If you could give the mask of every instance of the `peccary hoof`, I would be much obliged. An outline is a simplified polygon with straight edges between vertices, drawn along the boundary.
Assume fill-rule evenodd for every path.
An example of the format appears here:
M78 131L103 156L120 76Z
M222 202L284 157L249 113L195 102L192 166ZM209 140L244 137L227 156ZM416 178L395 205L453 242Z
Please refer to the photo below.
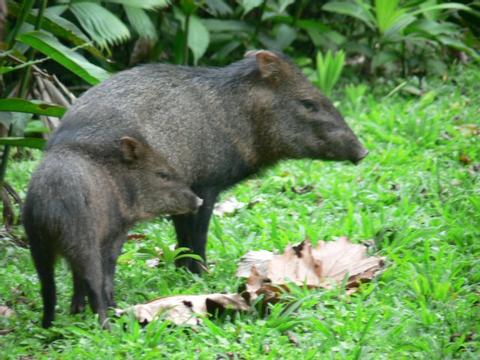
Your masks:
M206 272L207 268L206 267L203 263L193 259L189 258L182 258L175 261L175 265L180 268L180 267L185 268L192 273L196 274L200 274L204 272Z

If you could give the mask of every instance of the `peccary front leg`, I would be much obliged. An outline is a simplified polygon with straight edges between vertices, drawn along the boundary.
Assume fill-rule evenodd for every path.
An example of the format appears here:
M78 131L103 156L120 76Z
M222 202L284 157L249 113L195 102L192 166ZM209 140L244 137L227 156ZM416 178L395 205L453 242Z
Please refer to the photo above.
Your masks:
M86 295L87 297L86 291L85 284L83 279L76 271L72 269L73 281L73 294L71 302L70 311L71 314L75 314L83 312L85 308L86 304Z
M104 246L102 258L103 260L104 289L106 297L106 303L108 307L116 307L116 304L114 300L114 279L116 268L117 259L121 252L122 247L127 238L127 234L122 233L121 235L117 236L115 240L111 244L111 246Z
M206 256L205 251L209 225L215 202L219 192L216 188L208 188L206 189L193 189L196 194L203 199L203 204L196 214L192 214L172 216L174 223L179 247L186 247L192 250L193 254L199 255L206 263ZM201 273L203 265L197 261L190 258L183 258L176 262L176 266L184 266L193 273Z
M180 215L172 216L177 238L177 248L187 248L193 250L192 240L192 236L194 231L194 216L191 214ZM185 267L191 271L192 258L186 257L176 260L176 267Z

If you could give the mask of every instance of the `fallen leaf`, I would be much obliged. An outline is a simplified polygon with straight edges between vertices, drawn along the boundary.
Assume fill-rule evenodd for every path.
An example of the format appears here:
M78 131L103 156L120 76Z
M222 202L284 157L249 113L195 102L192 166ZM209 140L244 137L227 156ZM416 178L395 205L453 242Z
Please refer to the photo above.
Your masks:
M154 259L150 259L146 260L146 266L150 268L154 268L158 267L159 263L160 262L158 258L152 258Z
M459 161L465 165L469 165L471 162L472 164L472 162L471 158L467 155L463 153L462 152L459 156Z
M298 245L288 245L283 255L277 255L272 258L268 265L268 270L266 277L274 284L282 285L291 282L299 284L305 284L316 287L320 286L322 279L322 264L314 258L310 241L304 241Z
M129 234L127 237L128 240L142 240L146 238L146 235L144 234Z
M286 334L289 340L294 346L299 347L300 344L299 343L297 336L291 331L287 331Z
M472 136L476 136L480 135L480 126L477 124L463 124L456 126L456 127L462 135L467 137Z
M312 191L315 188L311 185L307 185L300 187L296 187L292 186L291 189L291 191L297 194L304 194Z
M240 294L225 294L215 293L206 295L182 295L159 298L144 304L135 305L124 310L117 309L115 314L120 315L131 311L140 323L149 323L160 315L164 315L166 319L177 325L197 325L201 323L201 317L213 313L217 310L229 309L243 311L251 309Z
M238 210L246 206L246 204L242 202L239 202L236 198L232 197L214 205L214 208L213 213L218 216L231 215L235 213Z
M241 258L238 268L236 273L237 277L243 277L248 278L251 274L251 270L253 266L255 269L258 273L263 275L267 274L268 266L269 262L273 259L274 255L272 252L264 250L257 251L250 251Z
M4 305L0 305L0 317L8 318L14 315L16 313L13 310L8 307Z
M468 169L468 171L470 175L475 176L476 174L476 173L480 172L480 163L478 163L471 165Z
M267 251L248 252L241 260L237 272L237 277L247 277L246 290L252 300L262 293L266 293L273 298L278 291L274 289L279 286L288 289L288 283L317 288L331 288L345 280L348 293L354 292L362 282L368 281L377 275L384 265L384 258L367 255L367 247L360 244L353 244L345 236L333 241L319 241L316 247L312 247L310 241L304 241L297 245L288 245L283 254L278 255Z

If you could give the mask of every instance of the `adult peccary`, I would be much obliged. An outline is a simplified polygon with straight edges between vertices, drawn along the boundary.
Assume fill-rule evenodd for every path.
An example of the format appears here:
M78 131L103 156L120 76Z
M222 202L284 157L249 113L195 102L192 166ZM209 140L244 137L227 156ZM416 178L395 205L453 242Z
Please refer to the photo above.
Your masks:
M180 179L159 153L150 148L141 135L117 137L113 142L114 146L103 146L87 144L60 144L47 151L45 158L33 175L29 187L23 213L23 220L35 266L41 283L41 291L44 305L42 325L49 328L53 320L56 301L54 277L54 263L58 253L66 258L72 270L74 290L71 305L71 313L83 311L86 295L93 311L98 313L100 323L105 324L107 306L114 306L113 285L116 261L127 235L127 231L136 221L153 217L160 214L182 214L197 210L202 202Z
M155 148L164 154L169 164L175 168L180 176L205 202L197 214L173 217L179 246L187 247L204 259L208 226L215 200L220 192L252 174L282 159L295 158L310 158L328 160L349 160L357 164L368 153L330 101L317 90L284 54L261 50L248 52L245 58L228 66L219 68L187 67L162 64L146 65L121 72L83 94L67 112L61 125L51 139L48 146L53 148L66 143L104 143L112 140L111 129L134 130L141 132ZM199 272L202 266L194 261L186 260L185 264L192 272Z

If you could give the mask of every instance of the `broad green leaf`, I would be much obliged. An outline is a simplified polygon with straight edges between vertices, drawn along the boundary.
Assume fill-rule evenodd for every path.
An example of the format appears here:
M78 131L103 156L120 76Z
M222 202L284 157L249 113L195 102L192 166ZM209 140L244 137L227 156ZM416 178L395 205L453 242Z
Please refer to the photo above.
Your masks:
M263 0L242 0L241 3L242 6L244 10L243 14L245 15L255 8L259 7L263 2Z
M226 2L222 0L205 0L207 7L208 12L215 16L224 15L229 15L233 13L233 9Z
M394 25L397 20L405 13L405 9L399 8L398 6L399 0L375 0L375 13L377 22L377 26L380 32L380 33L384 34L388 29Z
M44 125L44 123L40 120L32 120L27 123L23 130L24 133L49 133L50 129Z
M157 32L154 25L152 21L146 12L142 9L129 6L124 6L125 12L130 23L140 37L150 39L156 41L158 37Z
M202 22L210 32L247 32L254 31L254 27L243 21L235 20L208 19L202 19Z
M80 23L82 27L89 35L100 47L105 48L109 45L118 44L130 38L130 32L124 23L115 15L97 3L91 2L78 2L70 5L69 9L73 13Z
M415 17L409 14L404 14L400 16L384 30L383 34L384 38L388 40L390 38L396 35L398 35L402 34L404 29L409 25L415 21L416 19Z
M195 65L202 56L203 56L207 49L210 41L209 32L208 30L199 18L193 15L188 18L190 19L188 37L188 46L192 51L194 58Z
M311 40L316 47L320 47L323 46L325 40L323 34L329 31L330 29L329 27L318 21L314 20L301 20L297 22L297 26L301 29L305 30L308 34Z
M102 0L103 2L116 3L133 7L149 10L163 8L169 5L170 0Z
M74 73L90 84L94 85L108 78L110 75L107 71L91 63L81 55L60 43L55 37L48 33L41 31L33 31L35 32L26 33L19 36L18 40L30 46L48 56Z
M451 47L458 50L463 51L474 58L475 60L479 61L480 59L480 55L477 54L475 50L467 46L465 43L458 39L445 35L440 35L437 39L440 43L446 46Z
M10 137L6 138L0 138L0 145L5 145L23 147L33 148L42 150L44 148L46 141L45 139L39 138L16 137Z
M405 34L416 33L420 33L431 36L431 37L435 37L441 34L449 35L454 36L458 34L460 30L457 25L449 22L439 22L432 20L426 19L422 19L415 22L408 26L405 30Z
M399 59L399 55L393 51L383 50L382 51L376 52L372 59L372 68L375 69L378 67L383 66L387 64L392 63L398 60Z
M472 9L469 7L465 5L458 3L444 3L442 4L435 5L424 7L420 9L412 12L410 14L414 16L421 14L427 13L433 11L445 9L443 10L460 10L472 13L474 13Z
M240 47L241 43L241 42L237 40L233 40L228 42L214 54L213 53L212 59L224 59L233 51Z
M283 13L289 5L293 4L296 1L294 0L279 0L279 6L278 11L279 13Z
M259 39L266 47L275 50L281 51L290 46L292 42L296 39L297 35L295 29L286 24L280 24L276 29L276 34L274 39L268 37L264 34L260 34Z
M58 105L52 104L37 100L28 100L17 98L9 98L5 99L0 99L0 111L18 112L27 113L57 117L62 117L66 109L63 107Z
M340 14L354 17L362 21L369 27L372 29L375 29L375 19L372 14L369 8L366 4L361 4L356 2L350 1L332 1L325 4L322 8L323 10Z
M89 43L90 41L86 35L73 23L58 15L59 12L67 9L67 6L54 6L46 9L43 15L41 26L42 29L47 31L58 37L66 40L70 42L75 46L79 46L86 50L98 58L103 58L101 52ZM9 13L15 16L17 16L20 10L19 5L11 1L9 3ZM37 10L36 9L27 14L26 21L30 24L35 24L37 17Z

